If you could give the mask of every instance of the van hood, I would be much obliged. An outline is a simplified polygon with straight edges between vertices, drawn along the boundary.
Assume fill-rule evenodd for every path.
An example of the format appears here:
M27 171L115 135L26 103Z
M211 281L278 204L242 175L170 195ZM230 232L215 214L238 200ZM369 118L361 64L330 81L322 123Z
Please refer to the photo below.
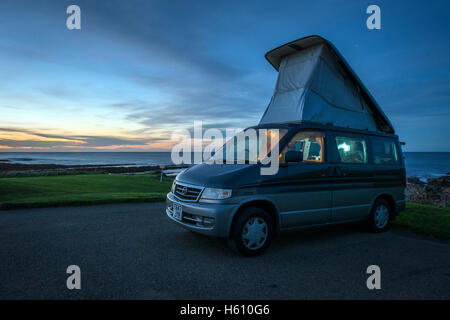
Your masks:
M193 166L180 173L177 177L177 181L190 184L208 187L223 188L234 188L259 182L261 177L260 172L260 165L256 164L210 164L202 163Z

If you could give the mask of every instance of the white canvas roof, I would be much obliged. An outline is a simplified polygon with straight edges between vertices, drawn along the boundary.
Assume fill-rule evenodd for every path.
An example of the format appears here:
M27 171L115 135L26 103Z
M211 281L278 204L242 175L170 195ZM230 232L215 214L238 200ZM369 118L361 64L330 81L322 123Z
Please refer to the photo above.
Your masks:
M312 36L300 39L277 48L267 53L265 57L279 73L273 96L259 124L294 122L294 121L309 121L327 124L331 123L336 126L394 133L393 127L374 99L347 63L331 43L319 36Z

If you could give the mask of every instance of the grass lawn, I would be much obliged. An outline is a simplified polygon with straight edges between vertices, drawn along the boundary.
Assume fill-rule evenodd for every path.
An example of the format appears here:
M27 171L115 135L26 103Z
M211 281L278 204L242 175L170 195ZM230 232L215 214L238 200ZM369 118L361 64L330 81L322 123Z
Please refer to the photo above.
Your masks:
M450 240L450 208L445 208L429 205L425 205L409 202L407 202L405 211L401 212L399 216L395 219L394 226L405 228L419 234L427 235L446 240Z
M151 174L128 175L122 174L88 174L57 176L25 177L13 178L0 178L0 203L6 204L11 203L17 204L34 203L42 203L57 202L75 204L89 203L101 201L108 202L120 202L130 200L163 200L170 189L172 180L166 178L160 183L158 173Z

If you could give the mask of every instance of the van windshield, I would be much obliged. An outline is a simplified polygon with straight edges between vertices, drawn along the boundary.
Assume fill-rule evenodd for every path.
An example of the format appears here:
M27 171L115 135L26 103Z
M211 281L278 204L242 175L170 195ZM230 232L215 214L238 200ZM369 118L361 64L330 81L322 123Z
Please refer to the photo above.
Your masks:
M279 142L287 132L287 129L273 128L258 129L250 128L239 133L227 141L208 161L209 162L233 164L238 163L247 163L254 164L262 159L266 158L273 149L278 147ZM280 153L276 149L277 154Z

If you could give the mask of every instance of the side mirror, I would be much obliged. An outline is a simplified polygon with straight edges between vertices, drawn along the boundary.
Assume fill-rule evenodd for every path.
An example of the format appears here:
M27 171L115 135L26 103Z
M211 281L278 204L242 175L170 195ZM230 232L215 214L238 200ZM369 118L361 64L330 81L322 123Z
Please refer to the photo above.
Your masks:
M286 163L293 162L302 162L303 160L303 152L299 151L287 151L285 155L285 161Z

